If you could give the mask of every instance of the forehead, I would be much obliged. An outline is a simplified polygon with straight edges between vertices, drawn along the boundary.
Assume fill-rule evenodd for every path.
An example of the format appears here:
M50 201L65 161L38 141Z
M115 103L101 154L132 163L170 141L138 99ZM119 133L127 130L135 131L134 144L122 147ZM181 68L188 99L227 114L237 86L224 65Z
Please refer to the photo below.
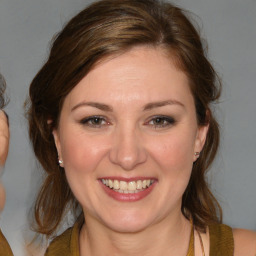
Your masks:
M123 101L127 101L132 99L153 101L158 99L158 97L174 97L183 98L187 95L191 96L188 80L186 75L182 70L177 67L175 58L166 53L167 52L160 48L142 46L134 48L122 54L108 57L103 60L94 67L77 85L69 94L67 97L70 102L80 100L108 101L115 100L119 97Z

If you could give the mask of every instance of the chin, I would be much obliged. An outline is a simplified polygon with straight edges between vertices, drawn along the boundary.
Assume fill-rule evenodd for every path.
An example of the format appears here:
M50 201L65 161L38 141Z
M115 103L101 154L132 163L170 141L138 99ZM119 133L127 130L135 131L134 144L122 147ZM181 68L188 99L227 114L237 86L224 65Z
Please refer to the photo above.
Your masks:
M125 215L127 216L116 216L105 222L104 225L116 232L123 233L137 233L144 230L146 228L150 225L150 220L146 219L144 214L144 216Z
M146 228L146 225L142 225L141 223L137 224L135 223L129 224L131 223L114 223L109 225L109 228L118 233L138 233L142 231Z

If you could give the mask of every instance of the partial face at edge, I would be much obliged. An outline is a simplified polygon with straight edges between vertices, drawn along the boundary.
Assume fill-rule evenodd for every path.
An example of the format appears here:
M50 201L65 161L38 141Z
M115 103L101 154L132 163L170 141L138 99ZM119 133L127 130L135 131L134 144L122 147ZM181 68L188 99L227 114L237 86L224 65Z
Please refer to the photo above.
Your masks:
M135 232L160 222L167 221L173 215L181 214L180 210L182 197L189 180L193 163L196 159L195 152L200 152L204 144L208 127L198 127L197 122L193 97L191 93L186 75L175 67L174 63L159 48L137 47L122 55L105 61L97 66L69 93L64 102L58 129L53 132L58 153L63 162L67 178L72 191L86 213L86 222L93 220L116 231ZM151 183L145 187L141 187L144 181ZM104 183L113 183L115 190Z
M7 118L5 114L1 109L0 112L0 176L7 158L9 145L9 135L10 137L9 131L8 122ZM0 211L2 211L4 207L5 201L5 190L0 180Z

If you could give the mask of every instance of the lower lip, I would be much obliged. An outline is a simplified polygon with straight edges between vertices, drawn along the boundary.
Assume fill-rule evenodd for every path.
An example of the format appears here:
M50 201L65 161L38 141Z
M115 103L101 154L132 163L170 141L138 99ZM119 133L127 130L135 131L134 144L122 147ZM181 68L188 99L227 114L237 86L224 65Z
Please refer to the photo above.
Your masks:
M109 196L118 201L127 202L133 202L138 201L144 198L149 195L154 188L156 184L156 182L155 182L149 187L145 189L140 192L134 193L127 193L129 194L121 193L117 192L110 188L106 186L100 181L100 183L104 190Z

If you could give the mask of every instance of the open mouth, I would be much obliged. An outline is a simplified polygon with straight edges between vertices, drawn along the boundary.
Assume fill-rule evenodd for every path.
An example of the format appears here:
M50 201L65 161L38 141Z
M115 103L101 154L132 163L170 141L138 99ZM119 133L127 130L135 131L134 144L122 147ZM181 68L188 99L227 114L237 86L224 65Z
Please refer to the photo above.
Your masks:
M126 182L126 181L119 180L105 179L101 179L101 182L107 187L119 193L128 194L138 193L150 187L154 182L155 181L151 179L139 180Z

